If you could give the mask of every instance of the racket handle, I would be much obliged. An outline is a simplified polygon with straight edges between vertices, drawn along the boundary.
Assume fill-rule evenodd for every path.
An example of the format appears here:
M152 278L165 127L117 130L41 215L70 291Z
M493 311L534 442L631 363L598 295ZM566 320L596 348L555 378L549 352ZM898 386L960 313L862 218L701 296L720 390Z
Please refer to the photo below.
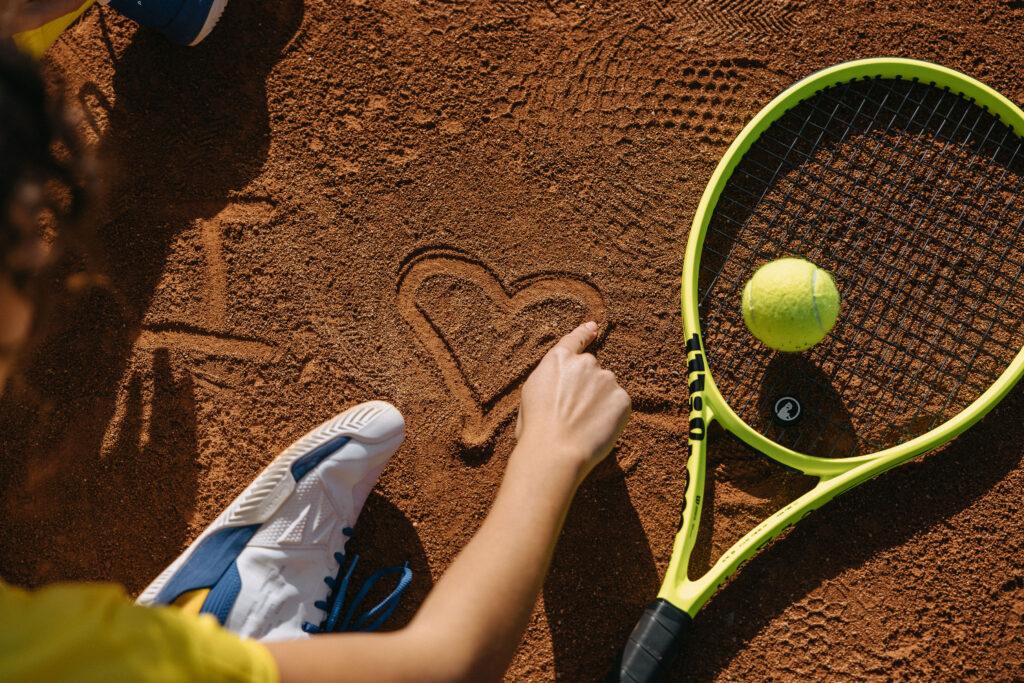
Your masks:
M634 683L653 683L662 679L675 657L684 638L691 628L692 617L667 601L660 598L648 606L631 633L621 656L605 682Z

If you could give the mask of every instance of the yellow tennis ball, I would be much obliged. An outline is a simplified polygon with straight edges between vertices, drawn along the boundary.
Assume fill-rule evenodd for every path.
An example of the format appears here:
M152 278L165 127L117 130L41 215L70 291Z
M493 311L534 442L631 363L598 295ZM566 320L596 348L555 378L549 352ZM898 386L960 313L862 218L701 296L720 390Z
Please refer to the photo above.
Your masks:
M752 334L768 347L781 351L794 352L806 350L822 340L835 324L840 309L840 296L830 273L805 260L797 258L783 258L762 265L745 285L742 296L742 309L745 322Z

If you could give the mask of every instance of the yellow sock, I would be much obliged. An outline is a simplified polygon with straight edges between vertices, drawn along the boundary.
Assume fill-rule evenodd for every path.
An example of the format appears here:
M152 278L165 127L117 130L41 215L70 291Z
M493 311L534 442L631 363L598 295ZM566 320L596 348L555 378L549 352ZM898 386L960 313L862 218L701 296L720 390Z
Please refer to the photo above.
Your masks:
M184 593L171 603L174 606L180 608L183 612L193 614L199 614L202 606L209 592L209 589L198 589Z
M96 0L86 0L77 10L53 20L38 28L16 34L13 37L15 44L24 52L36 58L40 58L50 46L54 43L64 30L77 20Z

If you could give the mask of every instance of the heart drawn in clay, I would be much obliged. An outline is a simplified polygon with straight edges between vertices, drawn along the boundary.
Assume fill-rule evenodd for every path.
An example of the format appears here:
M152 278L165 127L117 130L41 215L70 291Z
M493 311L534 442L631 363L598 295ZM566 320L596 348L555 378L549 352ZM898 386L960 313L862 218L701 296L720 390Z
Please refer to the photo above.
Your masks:
M513 414L518 405L517 388L548 349L561 336L585 320L605 321L607 309L599 290L578 277L562 273L536 273L506 284L485 264L455 250L436 250L416 254L404 264L398 280L398 309L439 368L449 390L459 402L463 418L461 438L467 446L483 446Z

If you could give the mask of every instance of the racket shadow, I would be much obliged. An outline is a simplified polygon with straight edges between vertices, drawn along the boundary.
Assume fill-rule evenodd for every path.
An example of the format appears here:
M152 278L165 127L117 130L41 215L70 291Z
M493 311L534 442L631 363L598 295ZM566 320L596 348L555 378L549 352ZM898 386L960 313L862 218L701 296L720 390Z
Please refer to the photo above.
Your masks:
M609 652L614 652L628 633L636 616L657 590L660 580L648 540L628 493L624 474L613 452L579 489L564 525L543 590L543 604L551 633L556 681L600 681L609 669Z
M942 449L866 483L808 517L783 538L756 557L721 590L698 615L693 638L682 648L669 680L705 681L715 679L761 632L818 587L945 520L968 507L1020 465L1024 456L1018 446L1024 435L1024 394L1017 390L976 427Z
M760 501L751 519L759 521L811 489L817 480L784 467L763 456L713 423L709 436L708 465L712 472L707 480L704 493L702 519L690 564L690 576L699 576L710 570L724 550L739 539L756 521L737 522L737 512L749 512L753 500ZM797 448L812 447L821 454L847 452L856 440L850 415L840 395L833 389L825 373L805 355L778 353L769 362L760 381L762 389L757 399L756 429L777 442ZM798 413L789 425L773 418L777 405L795 399Z

